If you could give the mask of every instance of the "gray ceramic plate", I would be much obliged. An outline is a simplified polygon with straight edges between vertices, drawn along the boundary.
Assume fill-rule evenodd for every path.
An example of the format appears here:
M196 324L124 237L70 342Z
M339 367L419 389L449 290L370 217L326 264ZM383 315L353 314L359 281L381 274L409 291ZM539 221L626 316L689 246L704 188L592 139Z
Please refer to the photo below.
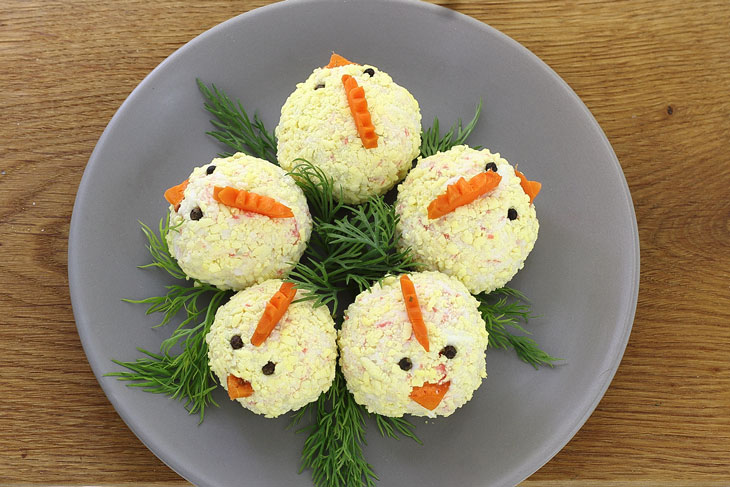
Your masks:
M537 246L512 284L532 298L534 311L542 317L529 322L536 339L551 354L566 358L564 367L536 371L519 361L512 352L493 351L488 354L488 379L465 407L449 418L414 422L425 445L383 439L370 427L366 454L381 479L380 486L427 485L513 485L532 474L562 448L591 414L611 381L626 345L634 316L638 287L638 238L632 203L620 166L604 134L582 102L552 70L515 41L477 21L444 8L407 1L320 1L291 1L256 10L219 25L185 45L151 73L128 98L111 121L92 154L79 189L70 230L69 274L73 307L81 340L96 376L118 413L145 445L182 476L196 484L210 486L269 486L312 485L308 474L297 475L303 437L285 429L288 420L267 420L249 413L227 400L222 390L215 395L222 407L210 409L202 426L174 400L133 389L104 374L118 369L109 359L134 360L138 346L154 351L171 330L151 328L155 318L145 316L143 306L123 303L120 298L158 295L167 280L160 272L135 268L150 261L138 220L154 225L167 209L161 195L166 188L186 177L193 166L207 162L223 148L203 133L210 128L194 78L213 82L260 113L269 127L274 127L286 96L316 67L326 63L333 49L351 59L380 67L418 98L427 124L437 115L445 123L470 116L479 97L484 99L483 118L470 141L496 150L544 185L536 202L541 225Z

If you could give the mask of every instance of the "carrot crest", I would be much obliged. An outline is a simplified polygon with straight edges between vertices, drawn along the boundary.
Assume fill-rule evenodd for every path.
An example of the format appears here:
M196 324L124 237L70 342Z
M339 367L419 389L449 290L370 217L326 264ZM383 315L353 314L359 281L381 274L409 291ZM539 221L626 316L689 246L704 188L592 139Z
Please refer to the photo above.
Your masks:
M343 75L342 80L351 112L356 125L358 134L362 142L363 146L367 149L376 148L378 145L378 136L375 132L375 128L372 122L371 115L368 106L363 87L358 86L357 82L351 75Z
M341 56L333 52L328 65L324 66L326 68L333 68L353 64L357 65L357 63L352 62Z
M293 283L285 282L269 301L263 313L251 338L252 345L259 346L266 340L281 319L296 295L296 290Z
M521 186L524 191L530 198L530 204L532 204L535 198L541 189L541 183L537 181L530 181L525 177L523 173L515 169L515 174L520 178L520 182Z
M176 212L179 208L181 203L184 198L184 189L188 186L189 182L187 179L181 183L166 190L164 194L164 198L171 204L174 205L174 209Z
M215 186L213 196L215 200L227 206L257 213L273 218L289 218L294 216L290 208L278 202L272 198L244 190L238 190L229 186L223 187Z
M427 329L423 319L414 284L406 274L400 276L400 281L402 293L405 304L407 314L412 326L413 333L418 342L422 345L426 352L429 352L429 342Z
M468 204L497 187L501 181L501 177L498 173L491 171L486 171L478 174L467 181L462 177L455 183L448 186L446 192L433 200L428 207L428 219L436 219L453 211L457 208Z

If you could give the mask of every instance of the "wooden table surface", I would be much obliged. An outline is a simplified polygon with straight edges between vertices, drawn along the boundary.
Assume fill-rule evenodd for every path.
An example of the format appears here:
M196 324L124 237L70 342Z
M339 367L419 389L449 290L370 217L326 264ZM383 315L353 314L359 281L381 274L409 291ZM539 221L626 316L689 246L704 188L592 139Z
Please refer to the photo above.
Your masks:
M730 485L730 116L730 2L671 0L602 1L598 0L487 1L435 2L482 20L522 43L550 65L581 97L605 131L620 160L634 200L641 242L641 285L634 328L621 366L599 407L571 442L553 459L523 484L529 486ZM91 1L5 0L0 3L0 276L0 484L103 484L186 485L184 481L147 450L120 419L98 385L83 353L72 314L67 281L67 237L75 194L90 153L110 118L135 86L161 61L196 35L233 16L270 2L246 1L123 0L112 2Z

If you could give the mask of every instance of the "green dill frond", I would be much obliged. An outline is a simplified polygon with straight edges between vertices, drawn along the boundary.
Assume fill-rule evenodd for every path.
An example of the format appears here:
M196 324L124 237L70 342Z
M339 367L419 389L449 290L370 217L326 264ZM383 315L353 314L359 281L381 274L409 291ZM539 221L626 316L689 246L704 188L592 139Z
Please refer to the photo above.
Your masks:
M475 110L475 114L466 127L462 128L462 120L458 118L458 122L444 135L440 136L439 118L435 118L432 127L422 132L422 137L420 157L423 158L436 154L438 152L444 152L455 146L464 144L467 139L474 129L481 115L482 103L481 98Z
M156 267L162 269L174 278L183 280L187 278L175 259L171 257L168 247L167 241L165 237L169 231L175 230L178 227L170 227L169 212L165 218L161 219L158 226L159 238L150 227L139 221L143 232L148 241L147 248L153 259L152 263L140 266L138 268L145 268Z
M319 221L326 223L332 222L336 214L344 205L340 202L342 198L334 198L335 192L333 179L327 176L323 171L304 159L296 159L297 164L288 174L293 178L295 182L303 191L308 202L311 214Z
M279 165L276 158L277 144L274 134L267 130L256 112L251 120L240 101L235 102L213 84L208 88L201 80L197 79L198 87L206 99L205 109L218 119L210 121L217 130L205 132L211 136L230 147L236 152L241 152L267 160L274 164ZM232 154L225 153L220 155L225 157Z
M398 440L400 434L404 437L409 438L421 445L424 443L414 434L415 426L404 418L390 417L379 415L380 414L369 413L375 420L376 424L381 436L392 438Z
M313 300L315 306L328 305L336 314L339 304L338 294L346 290L362 292L389 274L399 274L415 270L419 267L414 261L410 248L399 248L399 236L396 229L399 218L393 206L385 202L384 197L378 196L359 206L341 206L345 216L334 219L330 223L315 218L312 241L303 256L290 273L288 279L296 284L298 288L311 292L301 300Z
M363 446L365 445L365 413L347 390L344 378L338 367L332 387L320 396L316 403L294 415L293 421L299 422L308 411L314 418L312 423L296 431L307 435L302 452L300 473L307 469L311 470L313 484L318 487L373 487L378 479L372 467L364 458Z
M526 335L530 334L520 323L527 323L531 315L531 307L525 296L521 292L509 287L503 287L492 292L487 295L481 294L475 296L479 302L479 310L486 324L486 328L489 333L489 346L493 348L513 349L521 360L531 365L536 369L542 366L553 367L557 361L563 360L544 352L534 340ZM513 329L525 335L517 335L511 332L509 328Z
M170 337L162 342L159 355L143 349L137 349L146 356L128 362L113 360L116 364L128 369L128 371L110 373L106 375L130 382L130 386L143 388L146 392L164 394L184 402L187 410L192 414L199 413L202 423L206 406L214 403L211 392L218 386L208 364L208 349L205 337L213 322L216 310L228 299L232 293L198 281L191 281L189 286L175 285L166 286L167 294L138 300L123 300L132 303L149 304L146 314L163 313L163 319L156 327L166 325L183 310L185 316ZM159 222L159 237L147 226L142 223L142 229L148 240L148 246L154 262L143 267L157 267L180 279L187 279L169 252L166 242L167 232L172 231L168 215ZM202 314L203 319L196 324ZM200 305L207 298L207 303Z

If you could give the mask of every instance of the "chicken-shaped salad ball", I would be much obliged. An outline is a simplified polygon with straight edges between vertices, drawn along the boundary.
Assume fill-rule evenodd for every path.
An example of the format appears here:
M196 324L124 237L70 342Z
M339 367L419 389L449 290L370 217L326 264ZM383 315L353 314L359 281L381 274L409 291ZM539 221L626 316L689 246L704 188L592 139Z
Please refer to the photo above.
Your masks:
M364 405L370 412L393 417L409 414L428 417L447 416L469 401L486 376L486 353L488 334L476 300L459 280L437 272L419 272L398 277L390 276L367 291L361 293L347 310L338 338L340 349L340 363L348 388L358 403Z
M361 203L373 196L383 194L403 178L412 165L412 160L420 153L421 133L421 116L418 103L408 91L394 82L389 75L373 66L355 64L333 53L330 65L315 70L305 82L299 84L283 105L279 124L276 129L278 144L277 156L282 167L290 171L300 162L296 159L305 159L324 172L335 184L335 195L347 203Z
M304 252L311 233L312 221L304 194L291 177L280 168L264 160L240 153L230 157L214 159L211 163L194 169L189 178L179 185L167 190L165 197L170 204L170 229L166 236L170 252L187 276L226 289L239 290L268 279L285 277Z
M291 302L302 295L291 283L285 283L280 280L269 280L237 293L224 305L219 308L206 339L210 366L231 399L237 401L245 408L268 417L274 417L299 408L317 399L321 393L329 389L334 378L337 352L334 322L326 307L313 308L311 301Z
M439 271L457 278L474 294L492 291L505 285L521 269L537 238L539 226L533 201L540 188L540 183L529 180L498 154L493 154L488 149L476 150L463 145L420 160L399 187L395 209L400 218L398 225L402 246L411 247L416 261L422 263L426 269Z

